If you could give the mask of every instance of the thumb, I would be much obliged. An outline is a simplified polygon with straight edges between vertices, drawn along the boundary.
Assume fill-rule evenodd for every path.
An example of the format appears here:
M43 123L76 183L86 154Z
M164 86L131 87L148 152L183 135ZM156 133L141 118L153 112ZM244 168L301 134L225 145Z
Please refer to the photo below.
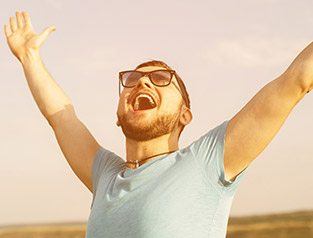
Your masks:
M39 34L38 42L39 46L42 45L42 44L46 39L50 33L56 30L56 27L54 26L49 26L51 27L47 27L41 34Z

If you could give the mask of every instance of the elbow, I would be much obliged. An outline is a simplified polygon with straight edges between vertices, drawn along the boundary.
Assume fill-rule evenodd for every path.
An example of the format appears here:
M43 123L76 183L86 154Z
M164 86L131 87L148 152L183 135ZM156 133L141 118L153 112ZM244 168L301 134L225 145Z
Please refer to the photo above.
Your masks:
M313 78L308 76L302 76L299 80L298 78L299 84L304 94L306 94L310 92L313 88Z
M309 93L313 88L313 82L310 82L310 83L307 88L306 91L306 93Z
M70 123L77 119L76 113L73 106L74 105L68 104L53 113L50 113L50 114L46 116L46 118L50 126L54 128L59 125L62 124L66 123Z
M311 91L313 88L313 78L300 74L293 74L285 72L282 76L283 80L286 81L288 85L293 86L290 88L294 88L294 90L296 90L298 94L301 98Z

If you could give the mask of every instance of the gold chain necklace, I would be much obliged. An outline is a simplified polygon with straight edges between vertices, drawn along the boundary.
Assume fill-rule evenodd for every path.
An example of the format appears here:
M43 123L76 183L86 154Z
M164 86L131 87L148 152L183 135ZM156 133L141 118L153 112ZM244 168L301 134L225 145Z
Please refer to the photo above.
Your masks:
M143 164L141 162L153 157L160 155L172 153L173 152L177 150L173 150L173 151L166 152L158 154L151 156L148 157L142 160L128 161L126 162L127 166L129 164L133 164L131 165L135 164L135 168L137 168L141 165Z

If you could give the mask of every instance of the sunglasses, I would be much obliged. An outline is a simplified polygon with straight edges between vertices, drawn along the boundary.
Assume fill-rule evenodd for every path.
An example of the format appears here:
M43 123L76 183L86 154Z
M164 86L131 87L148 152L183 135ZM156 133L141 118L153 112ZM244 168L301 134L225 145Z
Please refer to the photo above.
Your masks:
M148 72L145 72L133 70L129 70L127 71L123 71L119 72L119 95L120 93L120 84L122 84L122 86L126 88L130 88L135 87L137 83L140 79L141 78L147 75L153 85L160 87L164 87L169 85L172 81L173 75L176 75L176 72L173 70L156 70ZM180 88L180 85L178 86L173 82L174 85L178 90L182 96L187 106L187 102L186 97L182 92Z

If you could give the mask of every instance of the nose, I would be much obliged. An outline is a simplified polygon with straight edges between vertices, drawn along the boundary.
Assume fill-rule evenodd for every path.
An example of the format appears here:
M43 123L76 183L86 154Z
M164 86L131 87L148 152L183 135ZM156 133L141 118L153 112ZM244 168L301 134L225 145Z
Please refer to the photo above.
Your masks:
M142 77L138 80L136 85L135 88L146 87L150 88L151 90L153 87L153 86L149 78L147 77L149 76L144 76Z

